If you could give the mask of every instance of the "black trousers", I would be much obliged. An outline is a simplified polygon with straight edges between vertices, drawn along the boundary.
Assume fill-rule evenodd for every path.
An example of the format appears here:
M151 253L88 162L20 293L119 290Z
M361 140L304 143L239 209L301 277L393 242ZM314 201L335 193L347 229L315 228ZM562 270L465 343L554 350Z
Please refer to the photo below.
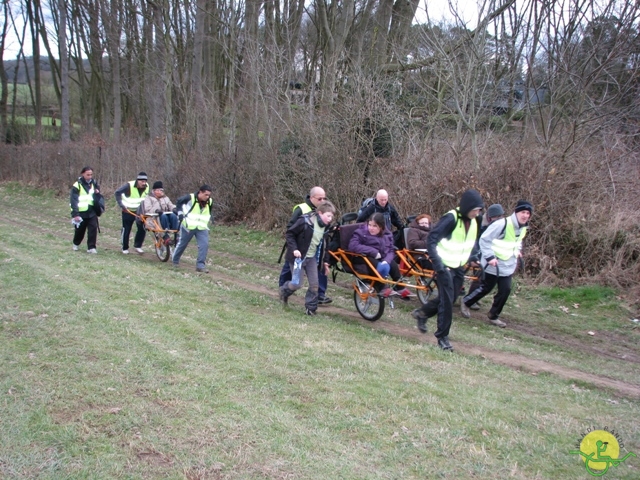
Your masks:
M98 216L94 216L89 218L82 218L82 221L79 226L75 230L73 240L73 245L79 246L82 242L86 232L87 234L87 250L96 248L98 225Z
M122 227L121 236L122 250L129 250L129 238L134 224L136 219L134 215L126 212L122 212ZM134 240L134 248L141 248L144 241L146 232L145 233L144 225L140 224L137 224L137 231Z
M453 313L453 304L457 298L464 281L464 271L462 267L454 269L447 269L437 273L435 279L439 294L437 298L432 299L420 308L427 317L431 317L437 314L437 329L434 335L438 338L442 338L448 336L451 328Z
M483 281L478 288L470 291L468 295L464 297L462 301L468 306L472 305L485 296L497 285L498 287L497 292L494 296L493 303L488 314L489 319L493 320L498 318L504 307L510 295L512 284L512 275L508 276L497 276L485 273Z

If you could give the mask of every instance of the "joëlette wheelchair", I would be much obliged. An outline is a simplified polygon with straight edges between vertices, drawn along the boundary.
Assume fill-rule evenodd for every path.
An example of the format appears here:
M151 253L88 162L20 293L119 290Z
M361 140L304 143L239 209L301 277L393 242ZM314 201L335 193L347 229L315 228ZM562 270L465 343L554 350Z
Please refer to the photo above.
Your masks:
M147 232L148 232L153 236L155 253L160 261L167 262L171 255L171 244L177 245L179 237L179 230L164 229L161 225L159 218L160 214L156 213L140 214L128 210L128 212L136 217L136 222L141 222ZM173 235L173 240L167 238L168 235Z
M356 309L363 318L369 321L376 321L384 314L386 300L393 300L385 298L379 294L380 287L393 287L398 286L416 290L422 296L428 298L430 287L423 281L415 281L414 284L406 282L403 275L398 282L383 278L377 271L372 262L364 255L348 251L348 246L354 231L362 225L361 223L354 224L349 222L355 220L355 214L346 214L332 233L333 237L330 242L329 253L332 259L332 267L334 271L334 279L338 271L353 275L353 296ZM414 279L422 276L416 272Z

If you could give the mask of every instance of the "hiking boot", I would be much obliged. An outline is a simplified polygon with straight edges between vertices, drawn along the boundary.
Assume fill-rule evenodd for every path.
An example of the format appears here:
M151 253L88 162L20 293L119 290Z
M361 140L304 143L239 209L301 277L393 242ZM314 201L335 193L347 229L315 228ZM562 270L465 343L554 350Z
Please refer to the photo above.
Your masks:
M506 327L506 323L502 321L498 318L494 319L490 319L490 323L501 328L505 328Z
M196 272L201 273L210 273L210 270L206 268L196 268Z
M87 253L92 254L97 254L97 249L95 248L91 248L93 249L89 249L88 248Z
M329 297L325 297L323 298L319 298L318 301L318 305L324 305L332 303L333 299Z
M306 315L311 316L315 316L317 311L306 308L305 313Z
M438 338L438 346L444 351L453 351L453 348L449 341L447 336L444 336L446 337Z
M480 306L479 302L477 302L470 306L469 305L469 309L475 311L480 310Z
M417 320L417 327L421 333L427 333L427 328L426 326L428 318L421 309L416 309L411 312L412 317Z
M466 318L470 318L470 311L468 306L463 302L465 301L461 301L460 306L460 310L462 317Z
M72 244L72 249L73 251L77 251L79 250L79 246L74 244Z

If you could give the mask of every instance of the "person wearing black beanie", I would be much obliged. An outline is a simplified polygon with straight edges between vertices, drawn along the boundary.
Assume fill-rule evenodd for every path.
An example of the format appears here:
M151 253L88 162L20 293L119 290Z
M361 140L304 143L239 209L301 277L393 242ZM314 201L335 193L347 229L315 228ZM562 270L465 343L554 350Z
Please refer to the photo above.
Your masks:
M497 290L491 307L488 313L490 323L502 328L506 327L506 323L500 319L500 315L509 297L512 283L512 278L517 266L518 257L521 257L522 242L527 232L529 221L533 212L533 206L529 201L519 200L512 215L505 219L497 221L491 224L480 237L479 244L482 256L481 261L484 272L484 276L481 285L475 289L462 299L461 306L462 315L466 317L470 316L469 307L489 293L497 284Z
M463 193L458 208L452 210L445 214L432 229L427 240L427 248L429 257L436 272L435 278L439 293L438 297L412 312L412 316L417 320L418 329L423 333L427 332L426 325L428 318L437 314L437 329L435 333L439 347L444 350L453 350L448 338L452 322L453 310L453 305L461 289L464 279L464 267L474 250L479 230L477 218L484 206L480 193L476 190L470 189Z
M129 239L132 228L136 218L135 213L144 199L149 193L148 177L146 172L139 172L135 180L127 182L116 190L115 195L116 201L122 210L122 229L121 234L122 254L129 254ZM145 229L143 223L137 223L137 231L134 240L134 247L137 253L143 254L142 246L145 238Z

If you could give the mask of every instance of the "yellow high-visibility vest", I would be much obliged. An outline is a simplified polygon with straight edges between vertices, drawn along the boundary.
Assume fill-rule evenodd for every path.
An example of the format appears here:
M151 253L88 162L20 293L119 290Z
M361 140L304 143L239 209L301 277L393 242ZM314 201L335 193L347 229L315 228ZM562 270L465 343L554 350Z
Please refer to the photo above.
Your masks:
M494 239L492 243L492 249L496 257L505 261L517 255L520 250L521 243L525 236L527 231L527 227L522 228L518 237L515 233L515 229L512 219L506 219L505 234L503 239Z
M191 205L193 206L189 212L185 217L182 224L187 230L209 230L208 224L211 216L209 200L207 201L204 208L200 208L200 204L196 198L195 194L191 194Z
M81 184L77 180L73 185L73 187L77 188L79 192L78 203L78 212L84 212L88 211L91 206L93 206L93 194L95 193L94 184L92 183L89 191L87 192ZM74 209L70 206L72 211Z
M135 212L149 192L149 185L147 184L145 189L141 195L139 191L135 186L136 181L130 181L130 196L122 195L122 204L128 209Z
M465 230L464 222L459 212L459 208L447 212L447 214L453 214L456 219L456 226L451 235L450 239L443 238L437 245L437 252L446 266L452 268L457 268L466 264L475 244L477 235L477 222L471 219L468 231Z

